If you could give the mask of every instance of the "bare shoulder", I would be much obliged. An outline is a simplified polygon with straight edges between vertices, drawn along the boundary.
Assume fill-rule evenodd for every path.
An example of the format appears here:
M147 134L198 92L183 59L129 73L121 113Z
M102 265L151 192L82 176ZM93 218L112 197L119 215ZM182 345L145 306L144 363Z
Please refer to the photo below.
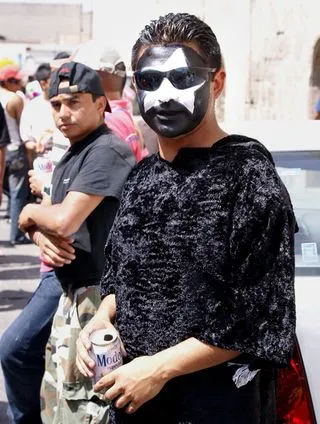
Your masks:
M13 94L7 104L7 110L10 116L14 118L19 120L24 106L24 103L22 98L16 94Z

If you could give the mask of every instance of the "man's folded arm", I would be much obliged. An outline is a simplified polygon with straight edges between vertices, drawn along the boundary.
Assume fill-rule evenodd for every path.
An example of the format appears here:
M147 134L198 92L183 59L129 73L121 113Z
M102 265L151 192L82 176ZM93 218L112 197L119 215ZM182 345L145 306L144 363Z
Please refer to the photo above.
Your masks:
M103 200L104 196L95 195L72 191L66 196L62 203L48 206L29 204L24 208L20 216L19 224L21 229L26 230L28 227L36 225L42 231L56 235L62 238L68 237L79 229L81 225L90 214L100 203Z

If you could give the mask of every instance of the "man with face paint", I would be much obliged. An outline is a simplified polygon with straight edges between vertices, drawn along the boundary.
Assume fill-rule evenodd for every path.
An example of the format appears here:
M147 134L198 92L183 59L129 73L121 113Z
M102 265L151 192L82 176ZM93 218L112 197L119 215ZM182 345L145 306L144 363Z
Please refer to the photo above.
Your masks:
M138 100L142 116L149 126L161 136L173 138L189 133L200 124L207 111L210 91L210 75L215 69L208 66L199 54L192 48L185 46L173 45L165 47L152 47L145 52L139 60L135 76L138 89Z
M161 47L150 47L139 59L135 76L138 93L138 101L142 116L151 128L162 137L174 138L189 133L200 124L207 112L210 92L210 76L216 69L208 66L196 50L187 46L175 45Z
M169 14L145 26L133 48L132 65L142 117L159 136L159 153L144 160L131 173L122 194L121 206L106 246L106 267L101 283L102 303L97 313L80 334L78 341L77 366L84 376L91 377L94 371L94 364L88 353L90 348L89 334L97 328L117 328L126 352L124 365L100 379L94 388L98 392L105 388L104 399L111 400L110 423L137 423L248 424L275 423L273 369L287 365L293 348L295 329L294 273L294 235L296 224L289 196L277 173L270 153L257 141L240 135L228 135L218 126L215 115L215 101L223 89L225 74L221 66L221 55L219 45L211 29L195 16L184 14Z

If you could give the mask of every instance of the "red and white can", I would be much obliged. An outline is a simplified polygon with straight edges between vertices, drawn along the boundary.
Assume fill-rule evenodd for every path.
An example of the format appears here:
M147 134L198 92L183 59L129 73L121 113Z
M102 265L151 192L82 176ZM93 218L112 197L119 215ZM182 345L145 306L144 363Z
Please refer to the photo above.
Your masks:
M117 333L106 329L102 329L94 332L90 335L90 340L92 345L91 352L91 356L95 362L96 365L95 370L95 375L93 378L94 385L101 378L115 369L119 367L123 364L121 349L121 343L119 337Z

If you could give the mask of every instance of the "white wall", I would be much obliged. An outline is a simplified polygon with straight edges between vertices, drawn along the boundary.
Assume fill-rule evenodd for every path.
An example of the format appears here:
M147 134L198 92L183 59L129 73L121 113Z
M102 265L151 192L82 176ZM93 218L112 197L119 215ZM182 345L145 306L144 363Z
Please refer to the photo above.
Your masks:
M204 3L203 1L181 0L137 0L134 2L118 2L102 0L93 0L93 38L101 39L114 44L128 65L130 63L131 55L131 48L138 37L139 33L150 20L158 18L162 14L181 11L193 13L203 18L203 10L199 3Z
M23 43L78 43L91 37L91 12L83 14L81 5L73 4L54 4L54 1L48 4L30 3L0 3L0 34L6 37L8 42Z
M137 0L133 2L129 2L125 5L121 2L112 2L97 0L93 0L93 38L102 39L113 43L128 65L131 59L131 49L140 32L149 21L156 18L162 14L173 12L186 12L194 14L208 23L215 33L221 46L223 54L228 77L227 88L225 96L227 119L243 119L245 114L244 103L246 95L249 49L249 16L249 6L250 0L227 0L221 1L203 0ZM235 39L241 47L234 49Z
M137 0L128 3L103 0L93 0L93 37L111 41L119 51L128 65L130 61L130 52L139 32L151 19L170 12L186 12L193 13L206 21L216 34L221 46L226 66L227 81L224 101L225 105L224 116L225 120L258 119L308 119L316 94L320 92L308 86L311 73L313 49L320 36L320 1L309 0L217 0Z

